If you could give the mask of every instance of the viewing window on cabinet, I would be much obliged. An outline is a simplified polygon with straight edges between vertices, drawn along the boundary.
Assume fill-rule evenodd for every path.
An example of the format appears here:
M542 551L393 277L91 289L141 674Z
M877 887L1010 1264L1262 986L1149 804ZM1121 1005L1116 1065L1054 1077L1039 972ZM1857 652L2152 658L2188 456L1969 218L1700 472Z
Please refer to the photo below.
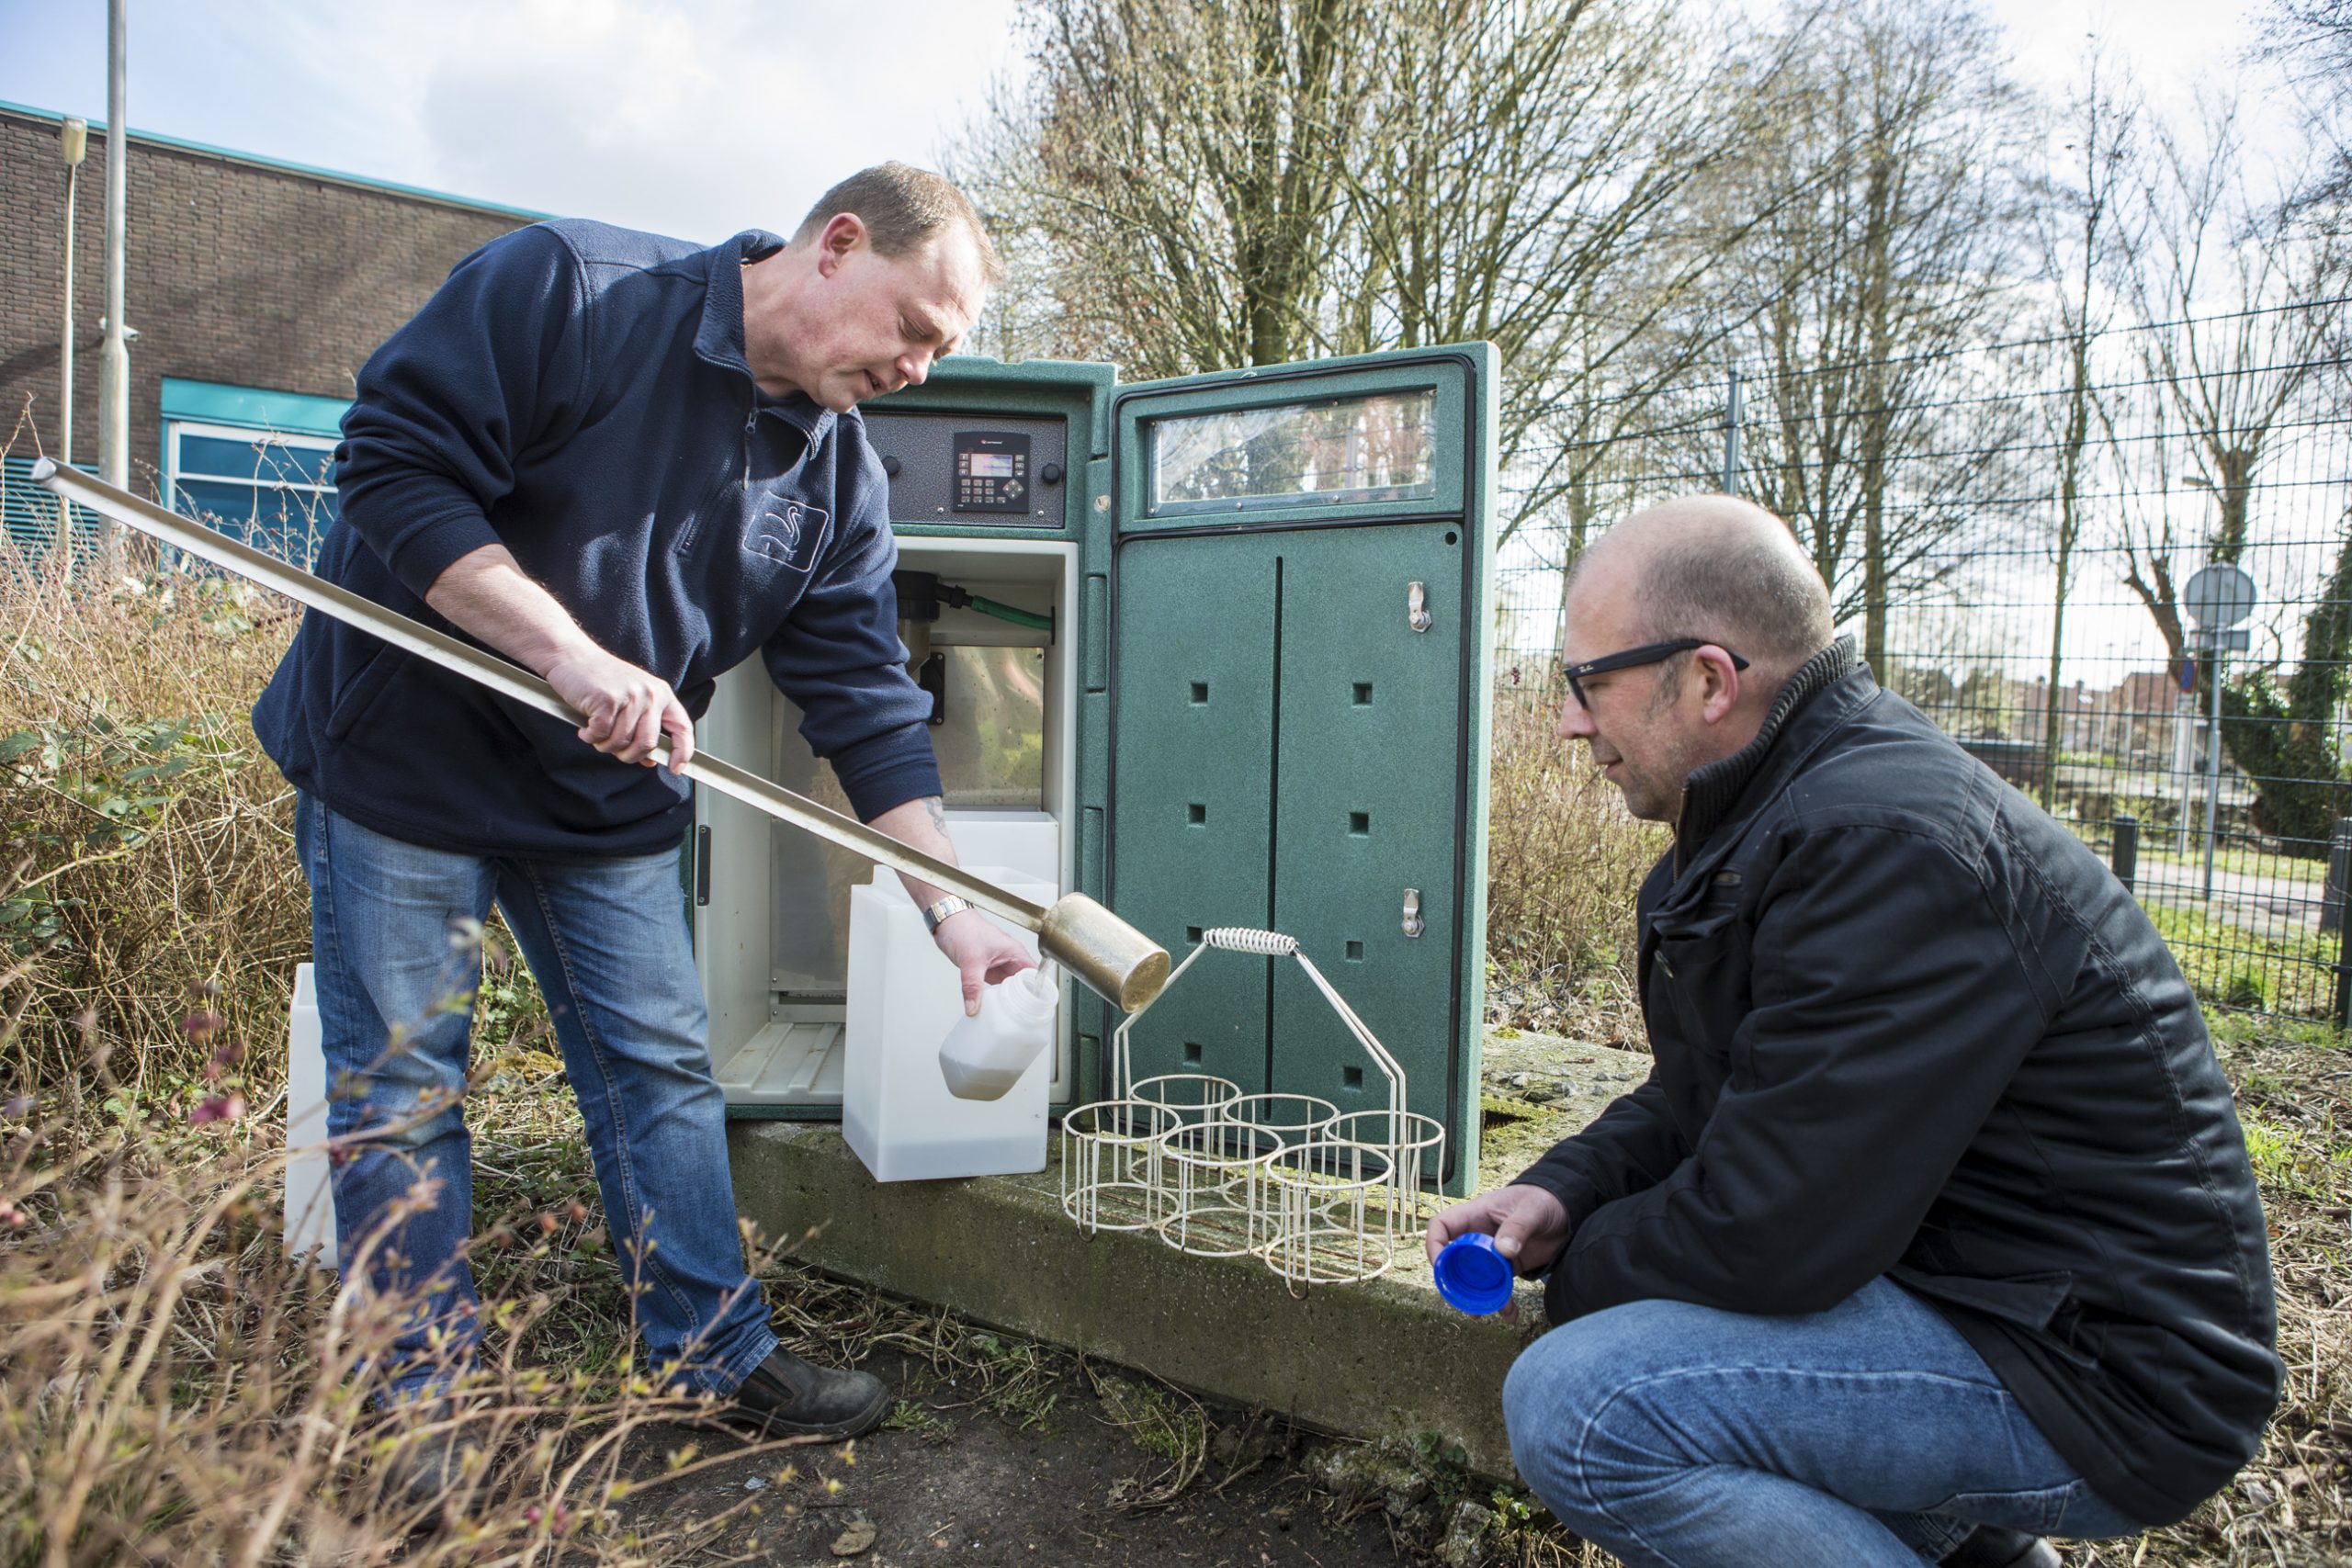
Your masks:
M1156 516L1306 504L1425 499L1436 494L1432 455L1436 399L1434 389L1422 389L1163 418L1150 426L1151 479L1149 510Z

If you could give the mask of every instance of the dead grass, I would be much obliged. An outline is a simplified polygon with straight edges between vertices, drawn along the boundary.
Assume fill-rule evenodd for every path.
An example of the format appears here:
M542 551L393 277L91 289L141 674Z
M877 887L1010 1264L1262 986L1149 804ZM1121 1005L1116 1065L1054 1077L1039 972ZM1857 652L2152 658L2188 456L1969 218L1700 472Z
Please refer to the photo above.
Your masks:
M686 1480L714 1462L675 1423L701 1420L701 1404L658 1393L634 1364L627 1294L601 1226L576 1111L549 1082L537 992L496 954L478 1003L476 1269L492 1351L487 1368L432 1417L372 1410L373 1363L402 1303L340 1301L332 1280L281 1252L283 1044L292 970L309 949L308 895L291 846L291 793L256 746L246 715L291 634L292 615L241 583L163 569L133 545L110 577L51 558L0 559L0 1564L651 1562L701 1552L761 1508L796 1508L789 1488L706 1513L665 1511L658 1545L634 1538L632 1497ZM480 1453L465 1517L431 1539L411 1539L423 1513L382 1490L389 1465L439 1426ZM731 1463L744 1450L730 1435L708 1445Z
M1631 987L1634 895L1668 840L1662 828L1628 818L1618 793L1591 767L1581 748L1563 743L1556 732L1556 704L1548 692L1499 692L1493 711L1487 896L1488 1017L1546 1032L1602 1039L1623 1034L1622 1021L1637 1013Z
M50 558L0 562L0 1016L12 1027L0 1068L18 1091L80 1092L91 1050L127 1088L200 1079L208 1051L183 1030L194 997L209 992L238 1039L282 1035L294 965L309 950L308 897L291 846L291 791L257 748L247 712L283 650L293 623L267 596L218 578L164 572L105 581L69 575Z
M284 1256L280 1235L284 1157L267 1111L192 1123L184 1102L95 1076L78 1114L47 1117L17 1100L0 1134L0 1563L481 1563L673 1562L714 1545L763 1508L789 1509L816 1482L779 1471L775 1490L699 1511L664 1510L659 1541L639 1540L631 1522L647 1495L744 1456L743 1444L677 1430L706 1420L704 1402L659 1392L633 1361L625 1292L591 1205L571 1195L585 1184L585 1156L552 1129L540 1095L484 1096L474 1109L481 1201L496 1220L472 1251L484 1304L486 1366L430 1412L370 1408L380 1386L372 1369L406 1303L341 1298L333 1276ZM429 1511L387 1490L384 1476L404 1450L441 1432L472 1450L469 1488L428 1535Z

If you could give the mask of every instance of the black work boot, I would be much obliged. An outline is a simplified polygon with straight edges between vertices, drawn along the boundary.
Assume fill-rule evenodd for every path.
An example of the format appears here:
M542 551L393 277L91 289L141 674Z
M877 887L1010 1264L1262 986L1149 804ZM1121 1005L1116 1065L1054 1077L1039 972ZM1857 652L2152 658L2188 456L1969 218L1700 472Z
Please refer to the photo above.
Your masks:
M818 1368L779 1347L749 1373L731 1396L715 1411L719 1418L762 1438L797 1436L847 1438L860 1435L877 1426L891 1404L888 1390L879 1379L866 1372Z
M424 1431L401 1447L386 1464L385 1491L392 1503L424 1511L426 1529L437 1528L450 1506L462 1515L474 1489L479 1474L469 1472L468 1455L481 1447L481 1438L455 1427L435 1427Z
M1941 1562L1944 1568L2061 1568L2062 1561L2054 1548L2043 1538L1988 1524L1979 1524Z

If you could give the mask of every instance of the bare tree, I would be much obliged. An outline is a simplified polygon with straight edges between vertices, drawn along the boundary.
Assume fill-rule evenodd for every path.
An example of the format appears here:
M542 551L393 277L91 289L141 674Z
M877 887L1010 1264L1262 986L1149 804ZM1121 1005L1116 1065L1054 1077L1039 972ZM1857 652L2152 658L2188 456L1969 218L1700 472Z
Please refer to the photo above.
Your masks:
M1575 480L1574 427L1558 417L1596 378L1620 375L1634 386L1669 385L1713 342L1690 305L1722 250L1724 214L1693 207L1705 170L1743 144L1754 99L1721 89L1726 45L1703 46L1666 0L1025 0L1034 70L1024 91L1000 94L953 164L1000 229L1051 277L1053 309L1028 316L1030 327L1055 321L1054 350L1116 360L1132 375L1164 376L1300 357L1482 339L1498 343L1506 362L1502 456L1544 450L1521 515L1555 504Z
M993 227L1028 236L1030 259L1045 262L1061 314L1063 352L1111 358L1145 376L1281 360L1317 347L1317 326L1328 292L1324 269L1341 215L1340 163L1365 120L1364 89L1372 65L1363 9L1343 0L1233 0L1162 6L1150 0L1027 0L1021 11L1034 72L1025 92L1000 91L950 167L975 191Z
M2341 231L2352 216L2352 0L2274 0L2266 26L2268 54L2289 67L2291 84L2304 103L2307 130L2321 154L2308 180L2295 194L2295 206L2316 220Z
M1987 367L1978 349L1992 338L2021 252L2018 170L2028 124L2023 98L2007 78L1998 30L1972 6L1924 8L1885 0L1838 0L1803 20L1806 46L1768 96L1779 132L1761 164L1773 216L1749 237L1739 269L1756 309L1746 340L1763 368L1768 415L1750 430L1759 461L1756 497L1792 523L1830 586L1839 615L1861 615L1867 657L1884 671L1888 608L1934 587L1939 546L1973 518L1963 501L2010 458L2019 418L2014 400L1984 395Z
M1508 366L1502 448L1538 459L1522 468L1522 510L1503 530L1560 505L1583 517L1608 446L1650 416L1658 400L1719 355L1724 328L1715 272L1757 214L1714 198L1721 164L1739 158L1761 125L1755 80L1770 80L1782 61L1771 49L1693 35L1670 6L1574 1L1547 7L1499 0L1394 0L1373 10L1389 107L1406 133L1377 138L1348 164L1350 272L1339 281L1353 321L1334 344L1344 352L1480 339L1497 344Z
M2057 514L2052 546L2054 578L2047 689L2053 698L2045 706L2041 798L2045 809L2052 807L2060 747L2062 660L2075 553L2084 531L2083 479L2086 457L2092 456L2098 382L2093 358L2115 310L2109 282L2132 240L2121 231L2140 107L2130 80L2096 39L2084 54L2081 81L2064 107L2064 164L2035 209L2044 269L2054 287L2058 346L2064 359L2063 389L2048 421L2057 464Z
M2127 288L2146 329L2141 333L2144 373L2183 434L2189 468L2183 481L2209 494L2213 511L2200 539L2207 560L2234 563L2248 543L2265 457L2274 432L2324 370L2340 360L2330 343L2338 327L2330 301L2348 276L2346 238L2305 225L2284 196L2297 182L2264 186L2250 169L2232 105L2214 102L2195 128L2162 130L2138 193L2146 211L2128 256ZM2125 541L2128 585L2152 614L2176 660L2184 649L2175 587L2175 552L2182 542L2168 508L2160 519L2145 518Z

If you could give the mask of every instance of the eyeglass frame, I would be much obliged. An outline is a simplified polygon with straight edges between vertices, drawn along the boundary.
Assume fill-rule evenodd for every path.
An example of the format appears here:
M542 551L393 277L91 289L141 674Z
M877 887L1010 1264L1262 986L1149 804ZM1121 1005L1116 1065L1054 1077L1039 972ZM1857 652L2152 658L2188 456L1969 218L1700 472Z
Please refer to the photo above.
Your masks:
M1711 646L1721 649L1729 659L1736 671L1745 671L1751 663L1730 648L1712 638L1683 637L1645 645L1563 667L1566 682L1579 706L1589 713L1591 707L1581 682L1598 674L1658 663L1676 655Z

